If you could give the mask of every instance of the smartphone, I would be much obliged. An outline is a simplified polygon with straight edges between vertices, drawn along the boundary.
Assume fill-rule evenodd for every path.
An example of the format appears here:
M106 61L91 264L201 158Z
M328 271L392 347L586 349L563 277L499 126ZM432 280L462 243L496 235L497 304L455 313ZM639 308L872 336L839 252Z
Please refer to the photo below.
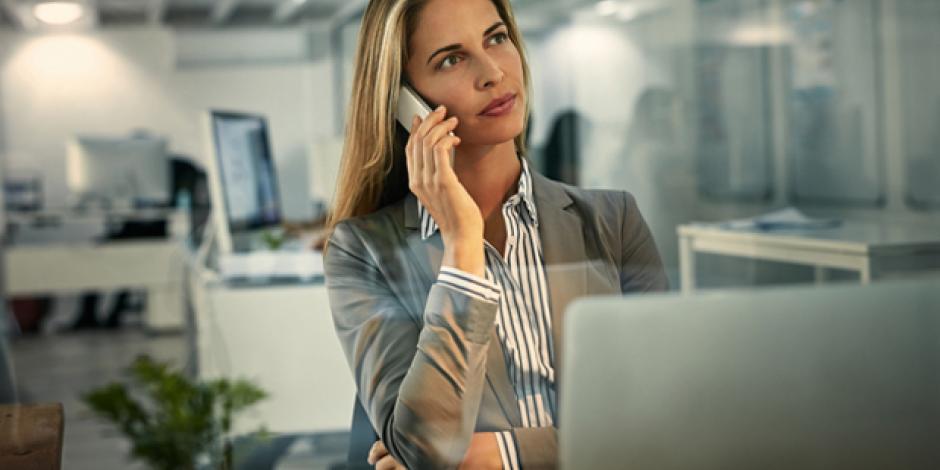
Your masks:
M399 94L397 114L397 119L406 131L410 131L412 124L412 120L415 115L419 116L423 121L432 111L431 107L408 85L406 84L401 86ZM450 157L450 162L452 168L455 156L455 150L451 148ZM448 135L454 135L451 131Z

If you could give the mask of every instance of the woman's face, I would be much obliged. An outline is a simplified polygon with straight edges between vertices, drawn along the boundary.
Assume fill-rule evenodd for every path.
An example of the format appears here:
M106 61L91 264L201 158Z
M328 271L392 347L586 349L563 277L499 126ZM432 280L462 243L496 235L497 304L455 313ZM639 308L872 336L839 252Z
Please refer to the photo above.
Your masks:
M491 0L430 0L420 11L416 27L410 39L410 57L405 69L409 81L418 92L434 104L447 106L447 116L457 116L459 123L455 132L461 139L463 145L495 145L511 140L523 131L526 99L521 59L515 44L510 40L507 29Z

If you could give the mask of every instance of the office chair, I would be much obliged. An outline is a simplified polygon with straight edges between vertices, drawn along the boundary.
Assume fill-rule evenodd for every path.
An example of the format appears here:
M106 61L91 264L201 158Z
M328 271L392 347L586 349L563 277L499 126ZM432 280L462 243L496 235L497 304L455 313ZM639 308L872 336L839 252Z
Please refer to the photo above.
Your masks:
M580 160L579 155L579 138L578 133L583 119L575 110L566 110L555 117L549 138L543 152L544 172L545 176L551 179L574 185L578 185Z
M370 449L379 438L372 425L357 395L354 399L353 412L350 434L348 457L347 458L347 468L351 470L371 470L373 467L369 465L367 460Z

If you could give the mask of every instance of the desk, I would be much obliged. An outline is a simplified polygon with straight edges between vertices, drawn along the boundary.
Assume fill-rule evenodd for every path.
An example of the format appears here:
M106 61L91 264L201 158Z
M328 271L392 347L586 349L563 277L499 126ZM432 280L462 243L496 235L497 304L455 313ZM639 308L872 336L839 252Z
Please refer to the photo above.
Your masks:
M0 468L21 469L61 469L63 441L64 421L62 403L37 405L0 405Z
M860 283L869 283L888 272L940 271L940 227L935 229L906 227L888 223L858 222L848 221L837 228L799 231L741 231L726 229L712 225L680 225L677 229L679 239L681 288L683 292L690 292L696 289L695 268L695 254L706 253L814 266L817 280L824 281L826 268L858 271Z
M191 265L188 288L194 327L192 340L197 363L198 377L205 380L224 377L250 379L269 393L269 397L238 416L233 424L235 434L248 433L263 425L273 433L303 433L348 431L351 423L355 386L332 322L326 288L322 281L305 283L237 286L221 281L213 270Z
M125 288L140 288L147 291L147 299L144 320L145 326L152 331L180 329L183 325L183 274L184 270L183 243L178 235L163 239L116 240L104 242L93 242L86 239L70 240L67 236L48 240L44 243L15 242L4 249L3 270L5 292L8 297L19 295L37 295L61 292L103 291ZM186 224L180 215L171 220L171 234L181 234Z

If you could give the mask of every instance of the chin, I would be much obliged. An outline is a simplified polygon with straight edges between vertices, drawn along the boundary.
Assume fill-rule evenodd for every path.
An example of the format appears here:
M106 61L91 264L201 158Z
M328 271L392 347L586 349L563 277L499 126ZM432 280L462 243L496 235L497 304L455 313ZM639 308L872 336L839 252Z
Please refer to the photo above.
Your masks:
M468 144L479 145L494 145L501 144L514 139L523 132L524 126L523 118L517 119L507 119L508 122L492 121L494 122L480 122L472 129L461 129L460 136L462 141Z

